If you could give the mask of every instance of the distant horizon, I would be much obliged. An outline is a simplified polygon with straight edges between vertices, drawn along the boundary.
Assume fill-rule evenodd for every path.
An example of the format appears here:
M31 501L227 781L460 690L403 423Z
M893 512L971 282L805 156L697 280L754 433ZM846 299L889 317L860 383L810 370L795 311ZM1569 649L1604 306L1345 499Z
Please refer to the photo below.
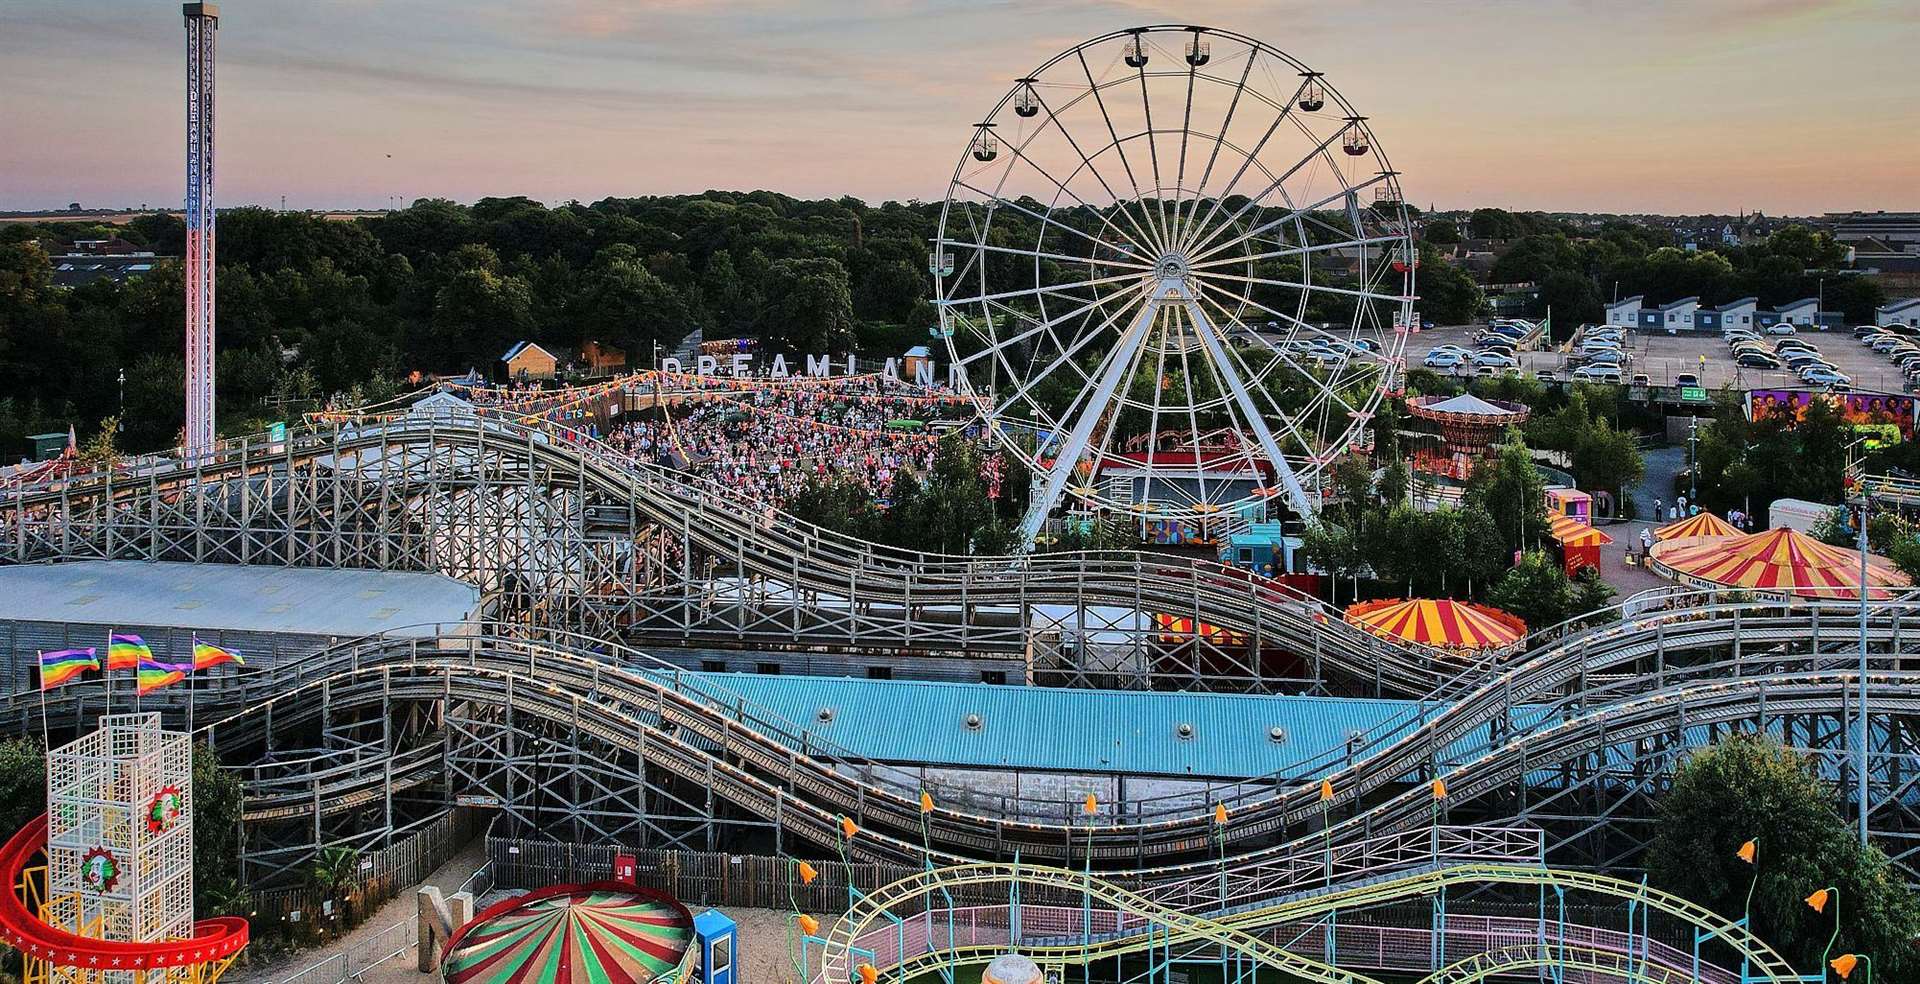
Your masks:
M1369 118L1413 205L1629 215L1776 214L1920 210L1920 130L1913 127L1909 49L1920 32L1920 5L1896 0L1537 0L1463 0L1441 5L1368 0L1333 7L1288 0L1252 8L1225 0L989 0L960 6L925 0L869 0L852 13L786 0L554 0L532 5L490 0L241 0L224 6L219 39L219 202L298 210L379 210L419 198L527 197L548 203L776 186L793 198L939 201L975 122L1034 65L1088 37L1143 23L1201 23L1265 39L1319 70ZM0 0L0 63L8 66L9 99L0 104L0 210L57 209L69 202L173 210L184 195L184 38L177 4L126 0L54 5ZM1810 68L1845 65L1844 86Z

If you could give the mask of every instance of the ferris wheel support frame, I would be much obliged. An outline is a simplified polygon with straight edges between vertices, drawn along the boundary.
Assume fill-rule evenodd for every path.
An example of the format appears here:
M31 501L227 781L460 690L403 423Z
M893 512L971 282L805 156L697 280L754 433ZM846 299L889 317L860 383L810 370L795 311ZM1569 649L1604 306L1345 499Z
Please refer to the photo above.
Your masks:
M1065 443L1061 446L1041 488L1030 501L1020 529L1025 550L1034 550L1042 526L1063 492L1066 483L1118 387L1131 372L1136 357L1164 308L1177 304L1192 319L1195 336L1226 378L1227 392L1247 415L1247 422L1269 460L1273 462L1290 504L1302 517L1312 513L1311 499L1279 449L1278 444L1220 343L1212 323L1198 302L1198 296L1181 276L1162 279L1110 355L1098 384L1086 401Z

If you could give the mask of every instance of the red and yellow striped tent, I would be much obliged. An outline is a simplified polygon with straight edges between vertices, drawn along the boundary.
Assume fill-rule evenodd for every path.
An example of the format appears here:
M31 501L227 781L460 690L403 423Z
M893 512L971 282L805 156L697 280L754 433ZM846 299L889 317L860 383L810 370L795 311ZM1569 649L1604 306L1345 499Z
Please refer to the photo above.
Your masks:
M1703 512L1669 523L1656 529L1653 534L1655 540L1662 541L1712 537L1717 538L1741 536L1745 535L1741 530L1714 514L1707 512Z
M1459 601L1422 599L1404 600L1389 599L1359 603L1348 608L1344 614L1348 622L1376 636L1453 652L1500 650L1515 646L1525 638L1528 628L1519 618L1498 609Z
M1659 573L1703 587L1723 587L1811 598L1858 598L1860 554L1827 544L1791 528L1779 528L1748 536L1686 540L1676 539L1654 545L1650 565ZM1892 593L1887 589L1909 587L1912 581L1884 558L1869 554L1867 576L1870 598L1886 598Z

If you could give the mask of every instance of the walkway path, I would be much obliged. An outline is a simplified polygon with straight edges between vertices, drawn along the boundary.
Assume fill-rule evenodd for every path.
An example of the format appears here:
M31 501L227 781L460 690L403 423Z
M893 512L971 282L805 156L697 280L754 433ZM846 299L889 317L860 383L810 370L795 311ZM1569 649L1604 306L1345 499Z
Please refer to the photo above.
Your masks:
M438 979L417 973L415 951L416 889L426 885L438 886L444 894L454 894L485 862L484 838L476 837L468 846L433 873L420 885L405 889L374 912L363 924L327 945L301 951L271 965L253 967L223 976L223 980L241 984L277 984L304 970L340 954L347 954L355 971L404 944L405 952L356 978L364 984L417 984ZM331 966L302 977L295 984L336 984L340 973ZM404 925L404 929L388 933L397 925Z

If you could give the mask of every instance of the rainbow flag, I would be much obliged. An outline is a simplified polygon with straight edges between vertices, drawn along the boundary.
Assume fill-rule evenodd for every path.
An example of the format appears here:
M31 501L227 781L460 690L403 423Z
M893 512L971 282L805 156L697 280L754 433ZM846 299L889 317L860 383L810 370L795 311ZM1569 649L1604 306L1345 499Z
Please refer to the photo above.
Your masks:
M150 648L140 636L131 634L110 633L106 667L107 670L140 670L143 661L151 660L153 655Z
M183 680L192 669L192 665L171 663L152 658L150 654L139 661L137 672L137 694L141 695L173 684Z
M237 652L200 641L196 635L193 639L193 655L192 668L196 671L207 670L219 665L227 663L244 666L246 660Z
M86 648L61 650L50 652L42 651L39 655L41 678L41 689L45 690L69 682L85 670L99 670L99 662L96 648Z

